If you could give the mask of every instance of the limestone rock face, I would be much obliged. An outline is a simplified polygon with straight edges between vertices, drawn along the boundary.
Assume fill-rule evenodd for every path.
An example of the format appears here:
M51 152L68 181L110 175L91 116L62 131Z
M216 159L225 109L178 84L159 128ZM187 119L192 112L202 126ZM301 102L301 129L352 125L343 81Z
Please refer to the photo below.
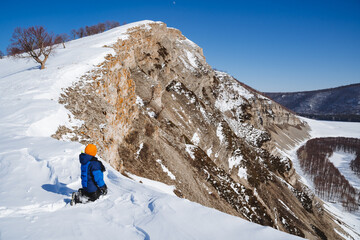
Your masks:
M87 143L95 143L98 147L100 156L119 171L127 172L175 186L177 195L199 203L203 205L265 225L271 226L296 235L317 240L322 233L330 239L341 239L334 231L336 224L321 207L321 201L317 199L298 181L290 160L280 156L276 149L283 149L292 145L308 136L308 126L292 113L225 73L215 71L207 64L201 48L183 36L179 30L168 28L164 23L151 23L146 25L128 29L128 39L118 41L111 46L116 53L107 56L103 63L95 68L75 84L64 91L60 101L71 111L75 118L83 120L83 126L71 128L60 127L54 137Z

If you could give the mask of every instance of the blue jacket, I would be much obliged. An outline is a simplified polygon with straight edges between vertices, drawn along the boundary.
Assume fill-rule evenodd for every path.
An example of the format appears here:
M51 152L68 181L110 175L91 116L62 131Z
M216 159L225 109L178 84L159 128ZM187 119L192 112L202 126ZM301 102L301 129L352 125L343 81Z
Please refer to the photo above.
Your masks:
M97 158L87 154L83 153L79 154L79 158L81 165L81 174L82 186L85 191L90 193L94 192L98 190L98 188L102 187L106 184L105 183L103 179L103 171L105 171L105 169L103 165L100 161L97 160Z

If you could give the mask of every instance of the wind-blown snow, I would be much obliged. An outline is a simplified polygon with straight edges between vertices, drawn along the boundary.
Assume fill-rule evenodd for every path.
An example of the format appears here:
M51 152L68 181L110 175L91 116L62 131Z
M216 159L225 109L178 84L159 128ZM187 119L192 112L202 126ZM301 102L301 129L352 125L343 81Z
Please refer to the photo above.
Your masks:
M8 58L0 59L0 79L2 87L0 91L0 180L1 184L0 199L0 239L84 239L88 240L109 239L149 239L240 239L300 239L294 236L249 222L177 197L172 193L175 187L130 175L134 180L123 176L106 163L105 181L108 187L108 194L95 202L71 207L69 204L71 193L81 187L78 155L85 147L78 143L58 141L50 137L57 126L71 120L72 116L57 101L62 89L70 85L89 70L104 60L105 55L113 53L113 49L102 46L112 44L118 38L127 38L126 31L129 27L143 25L149 29L148 20L113 29L104 33L76 40L66 43L66 49L59 47L55 55L50 57L44 70L40 70L37 64L23 60L14 61ZM196 146L188 146L190 154Z
M57 111L38 121L30 125L26 133L30 136L35 136L44 137L49 136L55 132L60 124L64 124L64 122L66 126L71 129L74 125L77 126L81 126L83 123L83 121L73 119L71 113L67 110L64 108L59 108L58 111ZM69 120L69 115L71 119Z

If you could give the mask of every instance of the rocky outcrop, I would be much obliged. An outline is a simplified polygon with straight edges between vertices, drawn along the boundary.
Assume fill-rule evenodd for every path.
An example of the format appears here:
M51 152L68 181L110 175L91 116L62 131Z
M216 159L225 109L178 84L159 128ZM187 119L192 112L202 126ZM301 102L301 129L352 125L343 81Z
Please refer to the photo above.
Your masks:
M215 71L207 64L201 48L183 36L180 31L167 27L162 23L151 23L128 30L128 37L115 43L112 47L115 53L106 57L105 61L72 86L65 90L60 100L72 113L74 117L83 121L83 125L70 128L60 127L54 137L98 145L100 156L118 170L124 173L128 172L175 186L177 195L224 212L238 216L260 224L267 225L300 236L316 240L322 234L332 239L340 238L333 229L335 224L326 212L322 210L321 203L298 182L290 160L276 153L276 149L286 147L307 136L308 127L290 112L226 74Z

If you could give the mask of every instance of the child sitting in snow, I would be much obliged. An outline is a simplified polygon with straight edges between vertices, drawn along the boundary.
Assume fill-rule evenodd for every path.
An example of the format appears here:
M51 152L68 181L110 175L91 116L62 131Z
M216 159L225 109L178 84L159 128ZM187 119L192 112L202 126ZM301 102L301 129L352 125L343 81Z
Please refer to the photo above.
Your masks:
M95 157L97 150L96 146L92 144L88 144L85 149L85 153L80 153L79 158L81 165L81 176L82 188L79 189L78 192L74 192L72 195L71 205L78 203L84 203L97 200L101 195L107 195L107 187L103 179L103 173L105 169L104 165Z

